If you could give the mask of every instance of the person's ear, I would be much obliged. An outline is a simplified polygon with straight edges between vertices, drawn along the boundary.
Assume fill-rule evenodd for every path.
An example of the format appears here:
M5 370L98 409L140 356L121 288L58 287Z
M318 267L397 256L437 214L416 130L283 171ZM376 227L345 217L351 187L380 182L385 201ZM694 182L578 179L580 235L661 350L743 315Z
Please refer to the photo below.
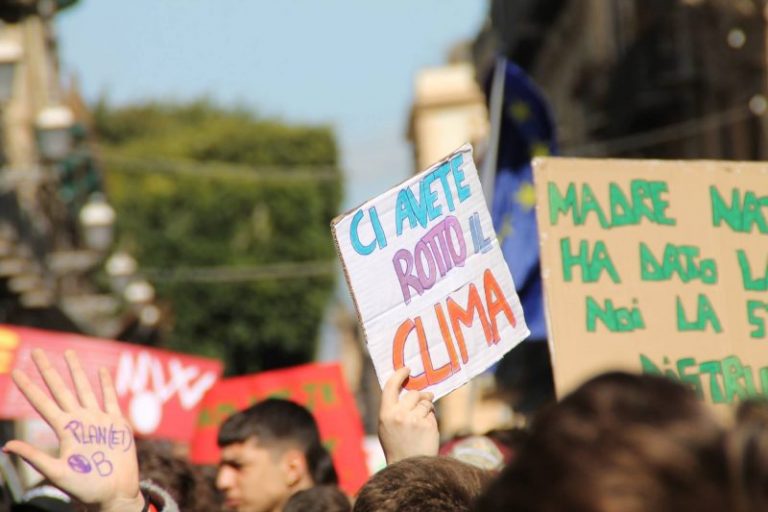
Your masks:
M306 480L308 476L308 467L305 455L300 449L290 449L285 451L282 457L282 465L286 483L289 487L294 488L302 482Z

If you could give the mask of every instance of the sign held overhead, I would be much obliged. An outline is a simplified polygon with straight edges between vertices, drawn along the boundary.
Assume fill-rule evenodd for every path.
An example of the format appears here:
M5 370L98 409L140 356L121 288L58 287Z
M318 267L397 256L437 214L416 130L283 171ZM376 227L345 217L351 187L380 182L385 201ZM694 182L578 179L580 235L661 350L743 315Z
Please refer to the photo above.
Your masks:
M595 373L617 369L669 376L689 386L702 399L722 407L755 395L768 396L768 349L766 345L768 258L768 165L762 163L699 161L614 160L543 158L534 161L543 275L556 389L561 396Z
M432 391L438 399L485 370L526 337L529 333L508 267L503 259L481 188L470 145L465 145L425 171L334 220L332 230L347 281L353 297L379 381L382 386L393 372L405 365L412 370L405 388Z

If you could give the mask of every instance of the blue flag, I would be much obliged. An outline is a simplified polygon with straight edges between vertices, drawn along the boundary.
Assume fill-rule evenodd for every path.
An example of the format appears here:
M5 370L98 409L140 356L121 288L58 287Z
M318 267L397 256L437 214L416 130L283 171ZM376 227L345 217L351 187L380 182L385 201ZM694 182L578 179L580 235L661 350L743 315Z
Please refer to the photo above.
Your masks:
M535 196L532 177L531 159L536 156L555 155L557 151L554 123L546 101L534 82L515 64L503 59L500 63L504 76L498 134L498 148L491 214L503 254L512 274L524 311L527 324L531 332L530 340L547 340L539 260L539 244L535 213Z

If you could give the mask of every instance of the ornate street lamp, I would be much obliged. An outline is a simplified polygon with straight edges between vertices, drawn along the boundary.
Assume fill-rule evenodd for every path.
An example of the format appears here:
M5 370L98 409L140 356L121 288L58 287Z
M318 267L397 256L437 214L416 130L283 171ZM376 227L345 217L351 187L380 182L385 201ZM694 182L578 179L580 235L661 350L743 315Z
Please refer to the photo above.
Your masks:
M11 41L0 41L0 104L4 103L10 100L13 94L15 72L18 62L21 58L22 54L22 49L20 45Z
M136 305L145 305L149 303L154 299L155 293L154 287L148 282L146 280L140 279L129 283L124 292L124 297L128 303Z
M108 250L112 243L113 239L114 229L115 211L107 202L103 194L95 193L89 197L88 202L84 205L79 214L82 238L86 247L95 251L102 252Z
M131 255L125 252L115 252L106 262L105 267L110 280L110 284L113 290L119 293L123 293L130 281L133 277L137 269L137 262Z
M145 304L141 309L139 316L139 320L140 324L146 327L153 327L157 326L161 319L161 314L160 310L156 305L152 304Z
M49 107L41 111L37 117L36 124L38 135L38 141L40 153L45 160L52 161L56 161L61 159L67 155L71 149L72 143L72 138L71 129L74 123L74 116L72 112L69 108L62 106Z

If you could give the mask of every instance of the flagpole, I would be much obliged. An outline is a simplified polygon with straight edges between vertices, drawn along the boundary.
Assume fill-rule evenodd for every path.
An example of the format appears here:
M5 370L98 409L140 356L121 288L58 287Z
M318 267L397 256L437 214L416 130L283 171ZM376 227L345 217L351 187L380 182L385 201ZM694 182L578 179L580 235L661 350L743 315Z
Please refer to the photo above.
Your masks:
M479 173L479 178L489 211L492 211L499 143L499 138L503 114L504 90L506 70L506 58L501 56L496 59L489 96L489 110L490 132L488 138L488 142ZM477 395L479 391L476 378L469 381L468 391L469 399L467 405L467 424L468 430L473 430L472 419L476 410Z
M480 172L480 180L488 208L491 210L493 201L497 160L498 156L499 138L503 113L504 88L506 64L506 58L501 56L496 59L490 92L489 110L490 124L490 131Z

